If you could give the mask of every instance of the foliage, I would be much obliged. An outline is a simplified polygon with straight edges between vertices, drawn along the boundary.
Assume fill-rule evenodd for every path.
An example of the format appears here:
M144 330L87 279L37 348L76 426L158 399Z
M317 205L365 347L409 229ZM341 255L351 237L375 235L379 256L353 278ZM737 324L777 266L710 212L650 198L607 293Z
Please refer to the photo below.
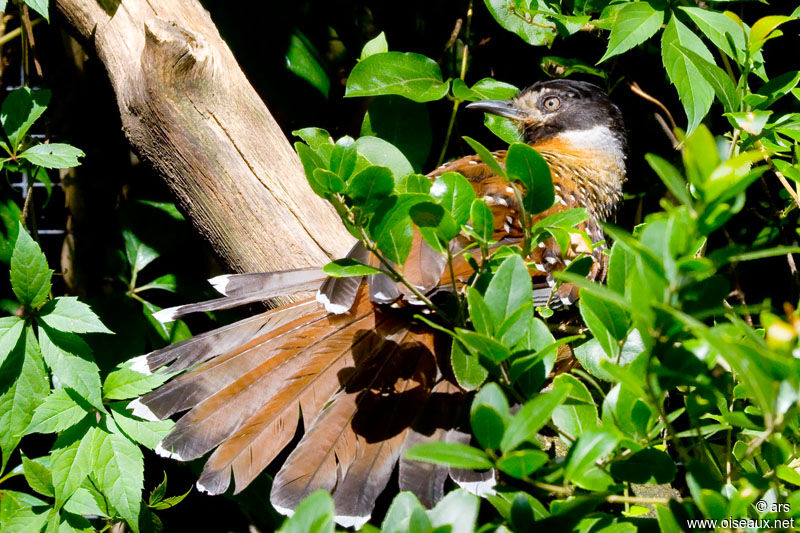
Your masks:
M110 371L101 384L101 373L87 339L94 334L112 334L88 305L71 296L51 297L53 273L40 247L19 221L9 267L10 286L17 299L14 315L0 318L0 421L4 429L0 435L0 521L3 531L94 531L97 526L124 521L136 532L141 525L149 531L158 520L148 509L168 509L186 496L165 498L166 478L152 493L146 507L142 505L143 455L140 446L152 449L172 427L171 421L155 422L137 419L118 400L132 399L162 383L167 376L156 375L147 378L122 366ZM3 102L0 116L6 140L0 143L10 156L2 161L5 169L37 175L38 167L61 168L77 165L81 151L67 144L32 144L26 132L47 108L50 93L23 88L15 90ZM137 292L136 274L158 255L131 235L126 235L126 251L131 270L131 294ZM20 451L17 465L12 467L15 450L35 434L55 436L48 454L30 458ZM4 488L14 476L23 476L32 494ZM155 281L137 291L167 287L167 280Z
M508 177L523 209L524 240L517 246L493 246L491 211L462 175L447 172L430 183L397 150L365 151L371 137L332 139L326 130L307 128L293 133L303 140L295 144L313 191L333 205L348 230L377 257L387 274L410 291L433 312L416 318L452 337L451 363L457 381L466 390L475 390L470 411L472 445L443 442L422 444L408 450L405 457L457 468L498 471L502 482L482 497L494 511L485 513L486 530L529 530L531 523L560 530L634 530L648 521L667 531L684 529L692 518L786 519L797 515L781 502L799 504L797 464L800 435L800 370L797 355L800 316L789 304L786 320L769 311L769 301L759 306L730 305L731 283L741 262L800 252L792 243L746 251L732 241L718 242L745 206L752 183L777 178L790 205L770 207L778 225L800 202L790 180L800 181L796 166L799 116L775 105L783 96L797 97L798 71L767 77L763 47L798 16L766 15L749 26L730 11L655 2L505 2L485 1L499 25L536 47L581 31L609 30L607 48L599 63L603 66L660 33L661 57L668 80L675 86L687 117L686 133L675 128L684 170L659 155L649 154L645 158L667 189L659 211L649 213L631 234L607 222L603 227L612 244L606 286L588 281L573 267L556 277L580 286L581 335L557 338L552 334L560 315L533 305L526 257L535 244L551 236L564 248L587 212L577 209L532 225L531 216L552 206L554 196L549 169L537 151L518 141L509 123L487 122L489 129L510 144L504 166L476 140L464 139L496 173ZM468 48L462 47L462 67L455 80L444 77L437 62L418 53L391 52L382 33L379 44L370 41L347 79L345 96L402 97L415 102L453 100L453 118L462 101L509 98L517 88L488 77L470 86L465 82ZM451 240L461 233L471 237L481 253L466 252L474 271L466 290L452 295L454 302L434 303L404 278L402 265L411 249L414 229L452 265ZM385 517L381 531L431 530L438 525L410 494L398 494ZM319 505L306 507L287 523L285 531L312 522L332 531L331 508L323 494L314 494ZM545 387L560 344L570 344L583 369L557 376ZM375 270L349 259L326 266L329 275L356 277ZM728 131L716 137L702 122L716 99L728 124ZM467 502L460 488L441 500L451 502L475 524L474 499ZM647 484L666 486L658 498L630 496L630 491ZM575 71L610 78L610 71L587 66Z

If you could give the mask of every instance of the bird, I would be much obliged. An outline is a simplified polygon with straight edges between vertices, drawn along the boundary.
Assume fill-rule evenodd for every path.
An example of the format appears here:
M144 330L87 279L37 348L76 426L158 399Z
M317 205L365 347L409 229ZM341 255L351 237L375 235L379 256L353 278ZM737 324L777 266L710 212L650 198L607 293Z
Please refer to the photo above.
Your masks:
M385 489L397 465L399 489L413 491L424 505L432 506L442 497L447 476L470 491L488 490L496 481L494 473L457 470L405 458L402 453L414 444L438 440L468 443L470 438L463 425L471 394L459 387L449 367L449 342L429 326L411 318L417 303L407 289L384 274L345 278L328 278L319 267L279 272L222 275L210 280L222 298L160 310L155 318L167 322L193 312L216 310L316 289L316 295L201 334L134 359L130 368L145 374L168 373L173 376L156 390L130 402L133 414L147 420L160 420L183 413L155 451L184 462L210 454L197 483L198 490L219 495L235 484L235 493L245 489L291 442L297 442L274 478L269 500L279 513L288 514L310 493L320 488L332 493L339 525L359 527L369 520L378 496ZM557 79L536 82L507 101L487 100L470 103L468 108L508 118L516 124L522 140L540 153L550 166L555 194L554 206L535 216L533 222L568 208L584 207L590 215L579 227L591 241L575 236L563 252L552 237L534 248L529 258L536 305L569 306L580 296L575 285L557 283L552 275L580 255L593 258L587 277L602 283L607 265L606 245L600 221L611 218L621 200L625 180L626 134L621 112L600 87L584 81ZM432 180L450 171L462 174L492 210L495 242L519 242L522 232L517 199L507 179L496 174L477 154L446 163L427 175ZM417 234L403 272L426 295L442 290L450 276L444 276L445 262ZM367 264L376 264L369 251L358 242L347 256ZM464 260L458 273L465 283L472 270ZM504 165L506 150L491 154ZM462 234L460 247L470 240Z

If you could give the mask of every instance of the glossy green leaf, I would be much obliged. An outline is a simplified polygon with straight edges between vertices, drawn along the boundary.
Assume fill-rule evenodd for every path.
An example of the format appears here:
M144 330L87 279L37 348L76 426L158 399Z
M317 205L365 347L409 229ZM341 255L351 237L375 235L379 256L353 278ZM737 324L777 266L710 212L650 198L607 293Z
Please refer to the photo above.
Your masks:
M495 158L490 151L479 142L469 137L464 136L463 138L478 155L483 162L488 165L495 175L505 177L506 175L506 171Z
M488 376L488 371L481 365L479 356L462 347L460 343L453 341L451 347L451 362L454 375L459 385L466 390L474 390L484 382Z
M711 86L714 92L726 111L730 112L739 109L740 103L740 99L736 88L733 82L726 72L712 62L710 62L694 51L684 47L679 47L680 50L698 71L706 82Z
M591 430L582 434L570 449L566 462L564 473L565 478L569 480L576 480L583 475L595 465L598 460L606 458L613 450L617 446L618 439L615 435L607 431L601 430Z
M365 58L355 66L348 77L345 97L389 95L399 95L418 102L424 102L441 99L447 94L449 83L442 80L440 67L435 61L425 56L414 53L386 52L371 55Z
M330 87L330 80L324 68L321 63L320 55L311 41L302 32L296 31L291 35L288 49L285 56L285 60L287 69L297 76L303 79L320 92L324 97L328 98Z
M44 324L54 329L65 332L82 333L112 333L100 320L87 304L81 302L75 297L58 297L48 302L41 308L39 318Z
M700 39L674 16L670 20L662 36L662 60L671 82L675 85L688 120L687 132L692 133L708 112L714 98L714 91L690 57L682 50L689 49L710 63L713 63L713 57Z
M33 240L20 223L17 240L11 259L10 270L10 276L13 291L21 303L27 307L36 308L43 304L49 295L52 272L48 267L46 259L38 244Z
M342 258L325 265L322 272L331 277L348 277L361 276L373 274L380 274L383 272L379 269L365 264L350 258Z
M794 19L790 16L770 15L761 18L752 25L749 37L749 51L751 56L761 49L766 41L772 38L780 35L780 30L776 31L779 26Z
M138 533L138 521L142 498L143 474L143 460L142 453L138 446L116 431L108 432L97 428L94 443L95 465L92 471L92 476L98 486L107 497L109 502L124 519L134 532Z
M388 52L388 44L386 39L385 32L381 31L378 35L367 42L362 49L360 59L364 59L369 56L380 53Z
M88 413L87 409L75 401L73 395L77 396L76 392L60 388L53 391L36 409L26 433L58 433L81 421Z
M292 131L292 135L299 137L304 140L312 150L319 150L322 145L333 144L333 141L328 131L320 128L313 127L309 127L298 130Z
M476 395L472 402L470 409L470 423L474 434L479 443L483 448L492 449L498 448L507 424L511 419L508 402L500 388L495 383L490 383L481 389Z
M390 260L398 264L404 263L410 250L413 236L413 229L409 211L412 206L427 200L427 195L406 193L391 197L380 204L370 224L370 234L377 244L381 252Z
M60 169L72 168L80 165L78 158L84 157L85 153L79 149L70 145L61 143L48 143L35 145L22 152L18 157L26 160L36 165L47 168Z
M3 429L0 433L0 452L2 452L2 461L0 471L4 471L11 454L16 447L28 426L36 408L42 403L49 393L50 387L47 374L41 358L40 350L32 326L28 326L7 358L0 369L0 425Z
M486 357L495 363L499 363L505 360L511 355L511 351L501 342L483 334L460 328L456 328L457 339L473 354Z
M76 491L92 470L94 466L93 452L95 429L87 422L74 427L60 435L53 446L50 467L54 484L56 501L62 504Z
M602 62L614 56L622 53L644 42L659 30L664 20L664 11L658 10L647 2L634 2L625 5L617 13L611 32L607 49L605 53L598 63Z
M539 395L526 403L515 415L505 431L500 447L504 454L514 449L524 442L534 440L538 431L546 424L555 408L563 402L569 392L567 387L554 388L550 391Z
M449 531L453 533L471 533L475 530L480 502L479 497L466 490L458 488L448 493L427 513L432 525L438 531Z
M432 143L432 132L430 119L426 105L414 102L399 96L380 96L374 98L370 103L362 124L360 135L378 137L392 144L402 152L417 171L422 169L430 152Z
M521 257L515 254L507 257L496 271L485 292L484 299L494 321L498 325L523 305L531 302L532 287L530 275Z
M523 479L542 467L549 459L546 453L539 450L531 449L527 450L518 450L505 453L497 462L498 469L512 477L519 479Z
M680 173L677 169L664 159L654 154L646 154L645 158L650 166L658 175L669 191L683 204L689 206L693 205L693 202L684 180Z
M406 459L428 462L458 468L482 470L491 468L492 463L486 454L477 448L454 442L439 441L419 444L412 447L405 452Z
M146 375L130 369L127 363L113 371L106 376L103 386L103 392L104 398L117 400L135 398L144 394L154 389L164 383L171 375L167 373L157 373Z
M492 238L494 231L494 220L491 210L483 199L477 199L472 202L470 210L470 220L472 228L477 238L484 243L488 243Z
M355 143L359 154L363 155L371 164L387 167L392 171L396 182L408 175L414 173L414 169L403 154L403 153L390 143L378 137L366 136L361 136Z
M584 291L581 295L579 304L581 315L585 322L608 355L613 358L617 357L622 347L622 342L626 338L630 324L630 318L627 312L615 303Z
M477 82L471 87L467 87L466 83L460 79L453 80L453 95L460 100L472 102L482 100L503 100L510 99L520 91L516 86L489 78L483 78Z
M524 143L514 143L509 148L506 160L506 168L509 180L521 182L525 188L523 199L526 209L531 214L537 214L551 207L555 200L555 195L549 166L542 156L533 148Z
M376 166L370 166L355 175L348 184L345 194L352 199L354 205L361 206L369 212L377 206L377 204L391 194L394 188L394 181L392 173L390 169L386 167Z
M0 107L0 122L11 144L11 152L16 153L26 134L32 125L45 111L50 101L50 91L44 90L33 90L27 87L23 87L13 91L7 95Z
M526 11L515 12L516 6L520 5L524 7L530 4L525 3L510 4L505 0L484 0L485 5L494 19L505 29L518 36L530 45L537 46L550 44L556 35L556 29L543 13L552 10L546 4L542 3L533 4L531 14Z
M680 6L679 9L687 13L703 34L716 46L729 57L737 62L741 60L745 46L745 33L742 27L730 17L716 10L697 7Z
M467 179L460 174L455 172L446 172L437 178L431 187L430 192L431 196L449 212L458 225L462 225L466 223L469 217L471 205L475 198L475 193L474 189Z
M562 374L553 379L554 387L566 387L569 391L563 403L555 408L552 415L552 421L558 429L575 438L587 431L595 429L599 422L597 410L594 400L585 385L576 378L569 374Z

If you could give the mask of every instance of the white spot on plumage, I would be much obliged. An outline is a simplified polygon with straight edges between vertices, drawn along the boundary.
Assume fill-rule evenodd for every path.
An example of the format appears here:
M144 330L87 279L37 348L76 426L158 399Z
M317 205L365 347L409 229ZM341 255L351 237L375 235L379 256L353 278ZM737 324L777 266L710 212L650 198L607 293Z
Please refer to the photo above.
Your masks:
M153 313L152 317L162 324L174 321L177 311L180 306L175 306L177 307L166 308L159 311Z
M180 461L184 460L179 454L166 450L160 442L155 449L155 453L160 456Z
M134 371L144 375L150 375L153 373L148 364L147 359L148 355L141 355L130 360L129 368Z
M160 419L153 413L151 409L142 403L139 398L137 398L130 402L126 407L131 410L134 415L145 420L154 421L159 421Z
M231 275L221 275L210 279L207 281L211 284L215 290L224 296L228 296L226 289L230 279Z

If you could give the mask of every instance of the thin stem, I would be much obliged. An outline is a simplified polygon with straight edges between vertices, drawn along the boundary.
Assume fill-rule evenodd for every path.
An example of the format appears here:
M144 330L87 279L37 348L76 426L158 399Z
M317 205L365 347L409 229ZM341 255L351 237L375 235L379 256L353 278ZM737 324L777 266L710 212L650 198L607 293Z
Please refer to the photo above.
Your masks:
M444 142L439 156L437 160L437 167L441 166L444 160L449 143L450 138L454 127L455 120L458 108L462 100L454 99L453 106L447 129Z
M0 37L0 46L1 46L21 35L22 31L22 27L21 26L9 32ZM31 22L31 27L33 27L40 23L43 19L36 19Z
M757 148L761 151L762 157L773 172L798 206L800 208L800 197L797 193L791 186L785 177L776 167L766 148L760 140L759 140L754 143Z
M718 48L720 55L726 71L734 83L737 81L734 74L730 63L726 54L724 53Z

